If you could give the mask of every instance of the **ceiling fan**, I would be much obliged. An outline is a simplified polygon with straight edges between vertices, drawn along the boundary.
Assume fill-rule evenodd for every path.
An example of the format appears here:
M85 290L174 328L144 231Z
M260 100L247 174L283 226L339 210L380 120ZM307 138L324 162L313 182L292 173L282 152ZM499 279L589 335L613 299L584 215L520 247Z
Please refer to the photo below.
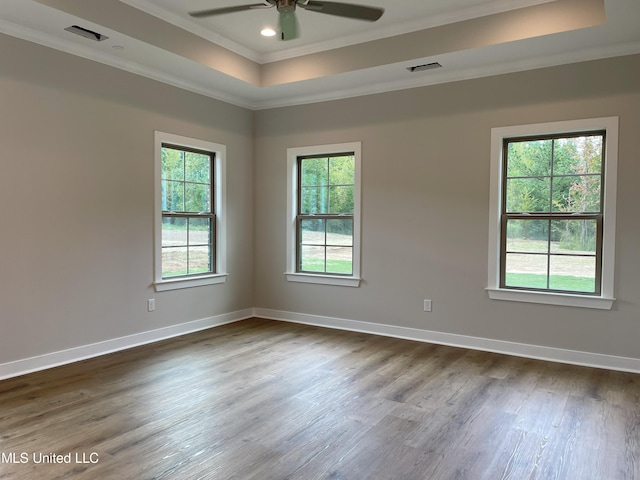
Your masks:
M189 12L192 17L199 18L255 9L267 9L275 6L279 13L279 24L282 40L289 40L298 37L298 24L295 12L297 6L308 11L348 18L376 22L382 15L385 9L379 8L345 3L314 0L263 0L263 3L251 4Z

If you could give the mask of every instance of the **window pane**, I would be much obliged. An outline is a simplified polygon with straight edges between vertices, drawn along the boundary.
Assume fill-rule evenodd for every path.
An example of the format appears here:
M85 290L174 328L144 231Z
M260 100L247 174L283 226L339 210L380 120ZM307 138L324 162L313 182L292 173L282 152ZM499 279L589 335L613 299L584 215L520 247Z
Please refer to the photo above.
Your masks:
M324 186L328 185L328 159L326 158L302 159L301 162L301 184L304 186Z
M314 272L325 272L325 247L303 245L300 248L300 270Z
M596 261L595 257L560 256L552 255L550 259L550 289L563 290L594 293L596 284L595 280L596 268Z
M572 138L563 138L555 140L554 151L554 175L572 175L599 174L602 170L603 137L600 135L574 137Z
M349 219L335 219L327 220L327 236L326 241L327 245L331 245L338 246L336 245L353 246L353 221L350 217Z
M189 247L188 252L189 265L188 272L190 274L211 272L212 261L211 248L208 246L197 246L195 247Z
M162 220L162 247L181 246L187 246L187 219L183 218L164 217Z
M173 180L184 180L184 156L182 151L170 148L163 147L161 151L162 159L162 179Z
M550 178L532 178L528 179L507 179L506 206L507 212L521 213L530 212L549 212L550 208Z
M162 277L168 277L188 274L187 273L187 247L170 247L162 249Z
M353 155L334 157L329 160L329 171L330 175L329 180L330 185L353 185L355 182L355 158Z
M334 214L352 214L354 209L354 186L337 186L335 187L330 187L330 209L329 213Z
M513 142L508 143L507 156L507 167L506 169L508 177L522 177L547 176L551 174L552 140L529 140L531 141Z
M189 182L210 183L210 169L211 161L209 155L191 152L185 152L185 180Z
M326 273L345 274L352 275L352 264L353 258L352 247L327 247L326 252L327 257L326 262Z
M160 204L155 207L161 209L161 223L159 245L155 250L159 256L160 270L155 276L164 278L189 276L215 272L217 264L216 253L216 227L215 208L221 206L215 205L214 162L218 145L194 140L202 146L202 150L193 150L187 146L181 146L182 142L181 137L156 132L156 140L161 138L159 166L161 178L157 186L160 190ZM209 284L209 279L204 279L195 283ZM185 285L178 282L174 287L181 288ZM185 138L185 145L190 144L190 140ZM210 283L217 283L217 279L212 279ZM220 158L220 163L222 167L224 158Z
M549 249L548 220L507 220L507 252L529 252L548 253Z
M184 210L184 182L162 180L162 194L161 205L163 211L171 211L175 212Z
M510 254L506 254L505 286L512 287L520 287L542 289L547 289L547 255Z
M553 205L554 211L561 212L600 212L601 188L601 175L589 175L587 176L576 176L554 177L553 182Z
M528 134L520 128L494 130L504 136L509 129L513 137L503 136L502 145L492 144L493 167L502 165L500 182L492 182L492 197L498 198L499 230L495 231L495 216L491 215L491 231L490 264L494 257L494 248L500 247L499 270L490 265L490 286L509 287L563 293L601 294L601 290L610 296L613 285L600 283L611 278L608 243L611 232L605 229L604 209L613 210L603 201L605 186L612 186L615 194L615 184L605 177L605 145L608 138L615 148L617 137L616 122L604 121L601 130L592 130L592 120L560 123L556 133L532 124L532 131L540 131L540 135ZM565 296L559 295L548 301L542 296L530 297L531 301L543 303L554 303ZM502 159L495 153L502 146ZM610 126L613 133L609 139L607 132Z
M199 245L211 245L211 219L207 218L189 218L189 233L188 238L190 246Z
M190 212L211 212L209 189L209 185L203 184L186 183L185 186L186 199L185 206L185 211Z
M596 251L597 235L597 220L554 220L552 223L552 232L551 253L575 253L595 255Z
M300 211L303 214L321 214L328 213L329 197L329 189L326 187L302 187Z
M319 219L312 219L310 220L301 220L300 225L301 232L300 233L300 240L301 244L321 245L325 245L325 220Z

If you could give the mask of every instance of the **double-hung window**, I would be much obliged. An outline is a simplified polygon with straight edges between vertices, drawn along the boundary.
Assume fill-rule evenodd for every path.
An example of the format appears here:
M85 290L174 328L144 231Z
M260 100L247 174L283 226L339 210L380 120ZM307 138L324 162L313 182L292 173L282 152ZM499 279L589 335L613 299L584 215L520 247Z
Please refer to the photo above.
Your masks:
M359 285L360 199L360 143L289 149L289 210L287 256L287 278L292 281L352 286Z
M224 264L223 237L224 232L223 197L223 165L224 147L217 144L156 132L156 289L160 290L224 282Z
M610 308L613 297L612 273L615 226L615 153L617 149L617 119L595 119L590 120L494 129L495 176L499 182L492 196L493 208L491 244L489 290L493 298L529 301L601 308Z

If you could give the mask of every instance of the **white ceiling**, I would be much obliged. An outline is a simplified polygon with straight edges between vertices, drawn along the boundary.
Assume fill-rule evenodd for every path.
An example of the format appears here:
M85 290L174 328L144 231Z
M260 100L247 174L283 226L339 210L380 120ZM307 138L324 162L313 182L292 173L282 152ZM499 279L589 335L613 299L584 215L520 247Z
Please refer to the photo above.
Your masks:
M385 8L384 16L376 23L346 19L298 9L301 37L287 42L260 36L259 31L266 26L278 27L276 9L254 10L201 19L190 18L188 11L262 2L255 0L0 0L0 32L35 42L248 108L260 109L341 98L620 55L640 53L640 0L377 0L347 0L351 3ZM65 32L64 28L75 24L106 34L109 40L96 42ZM443 69L410 74L406 67L433 61L441 62ZM603 2L607 16L599 15Z

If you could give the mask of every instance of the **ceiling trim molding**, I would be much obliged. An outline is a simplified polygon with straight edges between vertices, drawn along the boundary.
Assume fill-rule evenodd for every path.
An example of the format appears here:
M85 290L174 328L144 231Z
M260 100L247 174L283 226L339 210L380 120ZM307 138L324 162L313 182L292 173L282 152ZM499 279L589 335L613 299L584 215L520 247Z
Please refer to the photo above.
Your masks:
M322 79L337 79L339 75L366 71L372 68L380 68L405 61L412 62L420 58L449 55L465 51L477 51L479 56L483 48L499 49L501 45L511 45L525 55L536 55L536 50L528 51L527 45L539 43L538 39L554 37L557 43L552 53L557 51L563 35L571 36L567 33L607 24L603 0L560 0L537 6L481 17L392 37L267 64L261 66L261 85L266 88ZM365 81L369 84L379 81L374 74ZM577 45L573 49L578 51L584 48Z
M241 107L253 109L252 103L236 96L231 95L219 90L205 88L192 82L188 82L176 76L170 75L160 71L140 65L139 63L127 61L113 55L109 55L53 36L0 19L0 32L24 40L100 63L173 86Z
M251 110L260 110L344 99L348 98L382 93L504 74L613 57L640 54L640 41L599 48L593 48L581 51L538 57L531 59L494 64L485 67L464 69L454 72L440 70L430 75L368 85L356 88L345 88L317 94L304 94L282 98L265 99L260 92L267 93L266 87L252 87L255 91L254 99L230 94L214 88L208 88L198 83L187 81L177 76L111 55L57 37L4 20L0 19L0 32L15 37L116 68L220 101ZM408 62L398 62L398 68L405 68ZM423 59L416 59L419 64Z
M12 0L12 2L37 3L80 20L90 22L115 32L113 36L122 35L148 46L158 49L158 53L164 52L184 58L211 70L221 73L228 77L256 86L260 86L260 65L249 60L245 57L209 41L197 35L130 6L118 0L31 0L27 2L23 0ZM158 70L167 71L161 66L152 66ZM21 20L15 19L14 23L23 24ZM145 60L131 60L145 64ZM192 80L199 83L197 79Z
M186 19L154 4L147 0L119 0L123 3L165 21L189 32L246 58L257 63L261 63L261 54L210 30L189 19Z
M120 0L121 2L190 32L257 63L264 64L303 56L404 34L477 18L483 17L557 1L558 0L495 0L488 4L464 8L448 13L435 15L427 19L423 18L395 24L379 30L374 33L365 33L350 35L305 46L274 52L265 53L256 51L224 37L202 26L195 21L185 18L155 4L148 0Z
M491 65L487 67L465 69L449 72L438 70L436 74L403 80L379 83L351 89L345 89L312 95L302 95L285 99L276 99L252 103L252 110L262 110L346 99L361 96L371 95L441 84L520 72L569 64L637 54L640 54L640 42L633 42L609 48L596 48L570 54L561 54L549 56L544 56L533 59ZM406 62L398 64L399 68L405 68Z
M418 19L389 26L378 30L374 33L363 33L346 36L310 45L277 52L259 54L259 63L264 64L322 52L406 34L492 15L557 1L558 0L496 0L488 5L470 7L451 12L436 15L427 19Z

